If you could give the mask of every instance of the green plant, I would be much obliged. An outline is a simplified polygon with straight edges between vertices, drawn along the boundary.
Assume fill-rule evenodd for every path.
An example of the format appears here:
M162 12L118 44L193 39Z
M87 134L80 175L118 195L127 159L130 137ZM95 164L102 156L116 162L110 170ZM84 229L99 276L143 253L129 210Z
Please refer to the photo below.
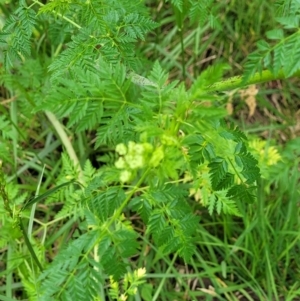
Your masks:
M112 286L111 295L118 300L124 300L125 294L132 295L140 281L135 273L129 271L128 259L140 253L138 241L140 232L130 218L134 213L140 216L140 225L147 227L146 233L163 254L175 253L189 263L196 249L195 238L200 219L194 212L195 202L189 194L195 192L199 195L201 204L207 207L210 214L214 212L241 216L240 204L255 202L257 185L260 176L257 159L250 152L246 135L224 119L226 115L224 96L213 92L242 87L246 85L294 75L299 70L295 61L278 60L287 47L292 54L299 52L291 46L291 41L296 42L298 33L283 39L283 30L276 37L282 38L276 46L266 46L266 42L258 44L259 50L250 56L244 76L223 81L222 77L228 66L221 64L206 68L188 89L176 81L168 83L168 75L156 60L147 77L140 75L145 73L135 50L136 41L145 39L146 34L158 25L149 18L146 7L136 1L92 1L80 2L55 0L44 4L38 1L22 2L7 20L1 34L1 41L4 46L2 81L8 91L13 91L21 102L19 108L12 104L11 119L3 117L4 146L1 150L3 165L1 173L0 194L7 216L2 222L4 237L0 243L8 242L14 253L22 258L14 266L31 300L105 300L105 280L110 276ZM61 157L62 163L55 187L51 187L54 181L46 183L39 195L29 200L27 196L16 198L19 185L3 173L12 165L17 165L17 157L24 155L15 143L20 135L25 142L27 137L17 126L23 119L15 112L19 109L26 117L34 119L44 112L60 138L65 150ZM46 233L50 223L57 223L66 230L76 223L76 231L68 244L61 247L50 264L43 250L48 240L39 240L37 234ZM40 223L33 233L34 205L43 200L50 206L58 201L63 202L63 207L48 223ZM182 29L184 12L190 12L191 18L198 10L196 1L191 1L190 7L183 7L181 1L172 1L178 17L178 28ZM89 158L93 148L103 154L101 167L95 169ZM86 139L86 150L76 149L67 136L71 133L74 139ZM22 236L32 257L22 254L22 247L14 245L16 241L22 245ZM206 1L201 20L208 17L212 1ZM124 278L123 293L118 290L117 281ZM14 131L6 131L5 126L10 122L16 126ZM8 148L13 144L14 160L8 154ZM28 232L23 225L24 220L29 220ZM262 60L269 71L261 71ZM45 172L38 168L41 177ZM15 233L10 237L6 234Z

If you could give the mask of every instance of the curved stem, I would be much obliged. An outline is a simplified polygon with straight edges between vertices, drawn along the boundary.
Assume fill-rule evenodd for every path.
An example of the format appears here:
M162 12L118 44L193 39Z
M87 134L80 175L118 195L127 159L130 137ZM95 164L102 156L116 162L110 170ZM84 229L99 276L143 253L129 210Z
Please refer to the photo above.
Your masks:
M66 133L63 126L62 125L59 121L54 114L48 111L44 111L49 120L52 124L61 140L61 141L65 148L70 158L74 163L74 164L79 170L79 182L83 184L83 172L81 168L79 160L71 142L70 142L69 138Z
M77 24L77 23L65 16L60 13L56 12L54 12L56 15L62 18L79 29L81 29L81 26ZM37 0L33 0L34 4L36 4L42 7L43 7L46 5Z
M231 166L236 174L240 180L242 184L245 184L244 181L240 175L240 174L235 167L230 158L228 158L228 160Z
M144 173L140 178L136 185L133 188L128 194L126 198L121 205L116 211L114 214L112 219L108 222L107 227L108 228L112 225L115 220L121 215L123 210L128 203L132 197L140 188L140 187L144 181L150 170L150 167L148 167L146 171Z
M276 76L271 71L267 70L265 70L261 72L257 72L251 77L247 80L245 81L243 77L241 76L237 76L231 77L225 80L220 81L206 87L205 87L204 91L207 92L219 92L231 90L255 84L259 84L267 82L274 80L284 79L288 78L284 75L284 71L281 69ZM296 72L290 77L299 77L300 75L300 70Z

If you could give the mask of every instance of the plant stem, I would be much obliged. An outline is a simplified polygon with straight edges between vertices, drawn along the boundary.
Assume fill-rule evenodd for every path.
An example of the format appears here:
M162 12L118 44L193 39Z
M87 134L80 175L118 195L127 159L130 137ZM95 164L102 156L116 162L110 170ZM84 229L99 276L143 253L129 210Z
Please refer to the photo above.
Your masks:
M163 285L165 284L166 278L167 277L163 277L157 289L156 288L156 292L155 295L152 297L152 301L156 301L159 296L159 295L162 290ZM172 261L167 270L165 274L169 274L171 270L172 269L178 254L176 252L174 257L173 257Z
M18 224L22 232L25 243L26 244L29 251L33 259L41 272L43 271L43 268L32 246L27 235L25 227L20 217L18 220Z
M184 42L183 29L183 25L182 25L179 32L180 36L181 51L182 61L182 72L183 80L186 80L186 74L185 57L185 51Z
M106 226L105 224L106 229L109 229L112 224L121 216L123 210L126 206L130 200L132 196L136 193L144 181L150 170L150 167L148 167L139 180L126 197L126 198L115 212L111 218L111 219L107 221ZM78 265L80 265L81 261L86 258L101 241L105 235L105 231L102 231L99 236L97 240L85 253L78 262ZM60 291L56 295L60 296L64 290L67 286L71 279L74 275L77 270L74 268L75 269L71 272L69 274L66 278L65 282L61 287Z
M68 22L72 24L79 29L81 29L81 26L76 23L72 20L68 18L61 14L62 13L55 12L56 15L62 18ZM37 0L33 0L34 3L42 7L43 7L45 6L46 5L41 2Z
M276 76L271 71L267 70L261 71L263 72L257 72L249 79L245 81L243 77L241 76L237 76L231 77L225 80L220 81L208 86L204 89L206 93L207 92L219 92L231 90L244 87L255 84L259 84L267 82L274 80L286 79L286 76L284 75L284 71L281 69ZM300 77L300 69L299 71L295 72L291 77Z
M112 225L115 220L118 219L126 205L127 205L131 198L137 191L142 184L148 174L150 170L150 167L148 167L148 168L140 178L136 185L129 193L124 201L116 211L113 216L111 220L108 222L107 227L108 228Z
M77 156L72 144L69 139L65 130L63 126L59 121L54 114L48 111L44 111L49 120L52 124L60 138L62 143L64 146L70 158L74 163L74 164L79 171L79 182L83 184L83 174L78 157Z

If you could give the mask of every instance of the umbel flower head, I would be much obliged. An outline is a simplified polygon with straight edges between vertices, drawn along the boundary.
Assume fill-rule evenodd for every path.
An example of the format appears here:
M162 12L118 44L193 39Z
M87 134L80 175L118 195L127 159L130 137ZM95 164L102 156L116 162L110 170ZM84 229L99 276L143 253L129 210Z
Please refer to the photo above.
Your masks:
M130 141L127 146L123 143L116 145L116 151L120 156L115 163L116 168L122 170L120 174L120 182L128 182L130 179L134 171L143 168L147 166L151 166L156 167L164 157L164 153L162 147L159 147L155 150L152 145L146 142L142 143L137 143Z

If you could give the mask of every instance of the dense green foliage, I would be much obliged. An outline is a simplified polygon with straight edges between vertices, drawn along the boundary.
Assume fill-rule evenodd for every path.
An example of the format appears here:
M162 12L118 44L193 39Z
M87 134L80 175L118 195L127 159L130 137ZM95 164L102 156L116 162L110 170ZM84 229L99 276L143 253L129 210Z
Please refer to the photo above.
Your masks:
M172 81L158 60L151 64L135 47L161 25L153 21L146 6L138 1L52 1L45 3L34 1L21 1L6 19L0 35L3 52L1 73L3 86L9 95L19 101L11 103L10 115L2 108L1 124L0 171L1 228L0 247L8 246L16 260L6 268L18 274L29 300L104 300L108 294L117 301L135 295L145 273L142 259L133 265L129 259L142 254L139 242L145 234L160 258L173 254L180 257L187 264L193 264L198 246L198 232L201 220L197 211L204 206L212 216L225 215L248 219L245 209L254 205L262 189L260 168L264 171L269 167L244 133L232 122L226 119L226 94L214 93L212 86L221 81L229 66L221 63L206 68L188 87L184 82ZM299 71L300 42L297 21L299 8L296 0L277 2L279 27L266 33L267 38L277 43L262 41L258 42L256 51L249 55L240 86L246 86L255 75L261 83L266 80L261 70L267 69L275 76L290 77ZM182 32L187 20L199 27L208 22L212 28L220 26L214 1L203 1L172 1L168 4L173 9L177 28ZM39 141L39 134L48 131L49 123L55 128L63 146L63 152L55 155L62 159L57 163L49 154L58 147L51 134L45 142L45 152L26 152L34 129L34 141ZM38 171L35 196L31 197L24 181L18 182L18 157L32 169ZM49 208L60 207L52 210L45 222L36 220L37 206L43 204ZM51 250L58 238L72 226L75 232L57 250ZM49 240L47 230L57 223L57 235L52 233ZM84 147L76 147L76 140L83 141ZM185 63L181 75L186 76ZM110 282L109 293L104 287ZM6 300L13 300L8 293ZM42 118L44 113L49 120Z

